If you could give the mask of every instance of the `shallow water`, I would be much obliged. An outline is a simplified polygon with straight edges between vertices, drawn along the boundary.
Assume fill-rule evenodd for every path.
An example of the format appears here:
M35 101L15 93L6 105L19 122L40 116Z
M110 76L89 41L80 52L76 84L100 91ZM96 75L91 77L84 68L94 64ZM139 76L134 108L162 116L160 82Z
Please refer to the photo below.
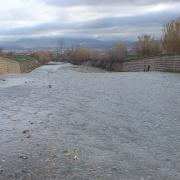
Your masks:
M51 65L42 67L29 74L5 78L6 82L0 83L0 180L57 180L61 179L74 180L120 180L180 180L180 74L162 73L110 73L84 68L75 67L69 64L61 64L59 65Z

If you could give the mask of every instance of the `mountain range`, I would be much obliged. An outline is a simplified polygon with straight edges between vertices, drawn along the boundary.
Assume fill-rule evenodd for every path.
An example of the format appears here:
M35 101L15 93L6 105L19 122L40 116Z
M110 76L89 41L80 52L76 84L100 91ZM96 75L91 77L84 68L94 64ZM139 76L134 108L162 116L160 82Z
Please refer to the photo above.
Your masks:
M104 41L96 39L90 38L81 38L55 37L39 37L37 38L24 38L14 41L0 41L0 47L1 47L6 50L11 50L11 51L15 50L30 49L55 49L61 46L61 47L66 48L75 48L79 47L86 48L110 48L120 43L122 43L128 46L132 46L132 42L128 41Z

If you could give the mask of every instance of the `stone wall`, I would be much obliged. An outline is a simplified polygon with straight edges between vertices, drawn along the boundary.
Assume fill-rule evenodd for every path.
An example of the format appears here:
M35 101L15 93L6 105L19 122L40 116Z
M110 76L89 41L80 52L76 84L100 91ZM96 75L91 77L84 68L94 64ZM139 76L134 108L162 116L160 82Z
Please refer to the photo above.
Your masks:
M0 58L0 74L5 74L9 73L13 74L17 73L21 73L20 67L19 63L18 63L14 61L10 61L5 58Z
M130 72L141 72L148 69L148 66L150 71L163 71L176 72L180 72L180 56L161 56L163 57L148 58L140 60L133 60L128 62L120 63L122 64L118 63L113 64L113 70L117 71Z
M31 71L37 67L39 66L39 63L38 62L34 60L35 61L28 61L18 62L11 60L10 60L7 58L0 57L0 74L10 74L23 73L27 73Z
M20 67L21 73L26 73L30 72L34 69L39 66L39 63L38 62L34 60L35 61L27 61L21 62L19 63Z

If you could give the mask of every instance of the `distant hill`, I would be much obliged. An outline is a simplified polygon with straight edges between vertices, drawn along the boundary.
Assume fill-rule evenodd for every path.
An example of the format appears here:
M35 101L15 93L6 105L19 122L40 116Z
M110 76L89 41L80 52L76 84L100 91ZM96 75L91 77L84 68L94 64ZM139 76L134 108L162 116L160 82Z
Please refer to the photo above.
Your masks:
M15 41L0 41L0 46L7 50L29 49L36 49L40 48L45 49L54 49L58 47L59 47L62 43L65 48L79 47L90 48L110 48L119 43L120 43L120 41L104 41L95 39L87 38L67 38L65 37L61 38L57 37L49 38L45 37L41 37L39 38L25 38ZM121 42L123 43L129 46L130 45L133 43L126 41Z

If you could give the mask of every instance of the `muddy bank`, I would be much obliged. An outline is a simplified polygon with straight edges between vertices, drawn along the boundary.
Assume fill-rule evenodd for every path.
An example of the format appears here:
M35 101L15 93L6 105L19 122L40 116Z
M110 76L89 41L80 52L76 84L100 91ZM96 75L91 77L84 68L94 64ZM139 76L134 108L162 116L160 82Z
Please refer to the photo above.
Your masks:
M86 69L68 64L59 64L41 67L30 73L16 76L2 77L7 82L0 82L0 163L0 180L54 180L58 179L76 180L94 179L111 180L179 180L180 178L180 133L179 129L180 125L180 101L179 97L180 91L180 74L158 73L113 73L103 72L99 73Z

